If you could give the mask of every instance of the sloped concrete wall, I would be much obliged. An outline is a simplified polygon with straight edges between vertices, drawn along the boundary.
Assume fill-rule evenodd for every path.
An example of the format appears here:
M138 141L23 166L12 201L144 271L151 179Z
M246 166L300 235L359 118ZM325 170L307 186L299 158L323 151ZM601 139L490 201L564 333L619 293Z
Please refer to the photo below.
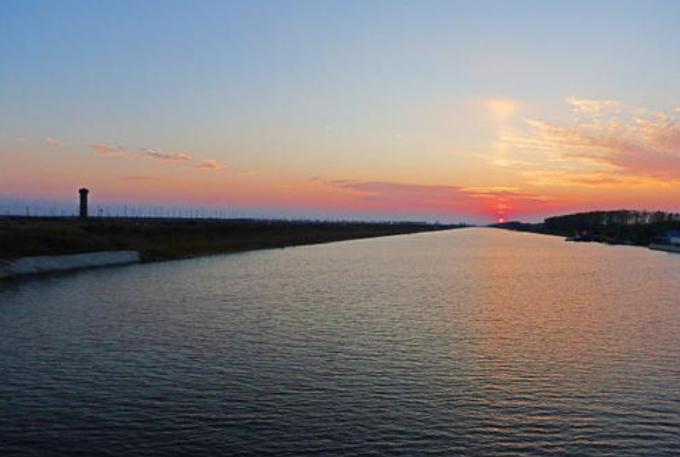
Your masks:
M98 267L136 263L141 261L141 257L139 251L102 251L72 255L54 256L45 256L27 257L1 262L0 263L0 278L24 275Z

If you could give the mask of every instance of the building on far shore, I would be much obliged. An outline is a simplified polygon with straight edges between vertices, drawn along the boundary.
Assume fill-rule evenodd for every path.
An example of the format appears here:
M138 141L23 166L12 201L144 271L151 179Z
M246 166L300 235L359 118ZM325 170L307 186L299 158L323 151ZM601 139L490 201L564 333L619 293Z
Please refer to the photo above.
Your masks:
M664 235L664 239L665 243L673 245L679 245L680 247L680 230L668 230L670 231L666 231Z

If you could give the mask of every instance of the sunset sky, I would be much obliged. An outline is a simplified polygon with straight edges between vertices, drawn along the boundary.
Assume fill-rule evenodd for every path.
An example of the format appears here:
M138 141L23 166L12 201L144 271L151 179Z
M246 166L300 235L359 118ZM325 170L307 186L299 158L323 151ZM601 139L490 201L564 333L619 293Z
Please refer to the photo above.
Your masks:
M502 219L539 220L546 216L580 210L625 208L680 210L680 2L670 1L214 1L3 1L0 13L0 208L35 203L74 206L78 187L91 187L94 205L226 208L264 216L461 221L485 223Z

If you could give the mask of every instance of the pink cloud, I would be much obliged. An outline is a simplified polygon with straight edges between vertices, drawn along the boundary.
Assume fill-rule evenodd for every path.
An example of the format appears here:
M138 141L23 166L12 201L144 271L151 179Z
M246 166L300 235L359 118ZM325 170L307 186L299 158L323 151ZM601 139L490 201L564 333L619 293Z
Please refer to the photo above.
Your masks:
M659 188L672 186L672 182L654 179L650 179L645 177L622 174L616 171L580 171L572 169L556 169L554 170L543 170L525 171L524 176L528 178L533 185L538 186L560 186L571 187L575 186L592 187L619 188L624 187L629 189L634 188Z
M582 99L574 97L569 97L565 99L566 103L572 106L573 111L586 114L587 113L593 114L605 111L613 111L617 112L623 109L623 105L620 101L613 100Z
M113 145L105 143L95 143L90 145L97 155L104 157L144 157L152 159L156 161L165 163L191 161L192 157L190 154L182 152L169 153L149 148L135 149L130 149L120 145Z
M189 154L183 152L169 153L147 148L142 150L141 154L145 156L161 162L175 162L188 161L192 160L192 156Z
M526 130L501 136L501 142L510 149L510 155L533 151L544 154L548 159L586 163L599 167L596 171L602 173L614 173L627 176L676 182L680 181L680 126L671 115L656 112L643 117L634 115L641 110L623 111L623 104L609 100L604 101L568 99L570 105L575 106L577 112L586 115L567 125L536 120L526 120ZM606 112L602 117L592 118L589 114ZM603 184L613 184L613 178L602 180ZM598 179L589 181L595 183Z
M195 168L198 168L214 170L220 170L226 168L226 166L213 159L209 159L200 162L194 165Z
M45 144L49 145L50 146L59 146L63 143L57 139L48 136L48 137L45 138Z
M105 143L95 143L90 145L97 155L105 157L121 157L137 155L137 153L133 151L129 150L123 146L117 145L112 145Z

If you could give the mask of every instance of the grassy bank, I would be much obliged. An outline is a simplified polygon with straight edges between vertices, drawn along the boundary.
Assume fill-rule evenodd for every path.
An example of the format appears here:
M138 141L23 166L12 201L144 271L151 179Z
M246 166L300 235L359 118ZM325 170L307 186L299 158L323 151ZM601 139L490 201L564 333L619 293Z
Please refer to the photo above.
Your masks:
M456 228L458 226L417 223L384 223L230 220L140 219L115 219L97 218L84 221L68 218L13 218L0 218L0 259L9 259L27 256L59 255L108 250L136 250L141 252L144 261L182 258L200 255L235 252L383 236Z

